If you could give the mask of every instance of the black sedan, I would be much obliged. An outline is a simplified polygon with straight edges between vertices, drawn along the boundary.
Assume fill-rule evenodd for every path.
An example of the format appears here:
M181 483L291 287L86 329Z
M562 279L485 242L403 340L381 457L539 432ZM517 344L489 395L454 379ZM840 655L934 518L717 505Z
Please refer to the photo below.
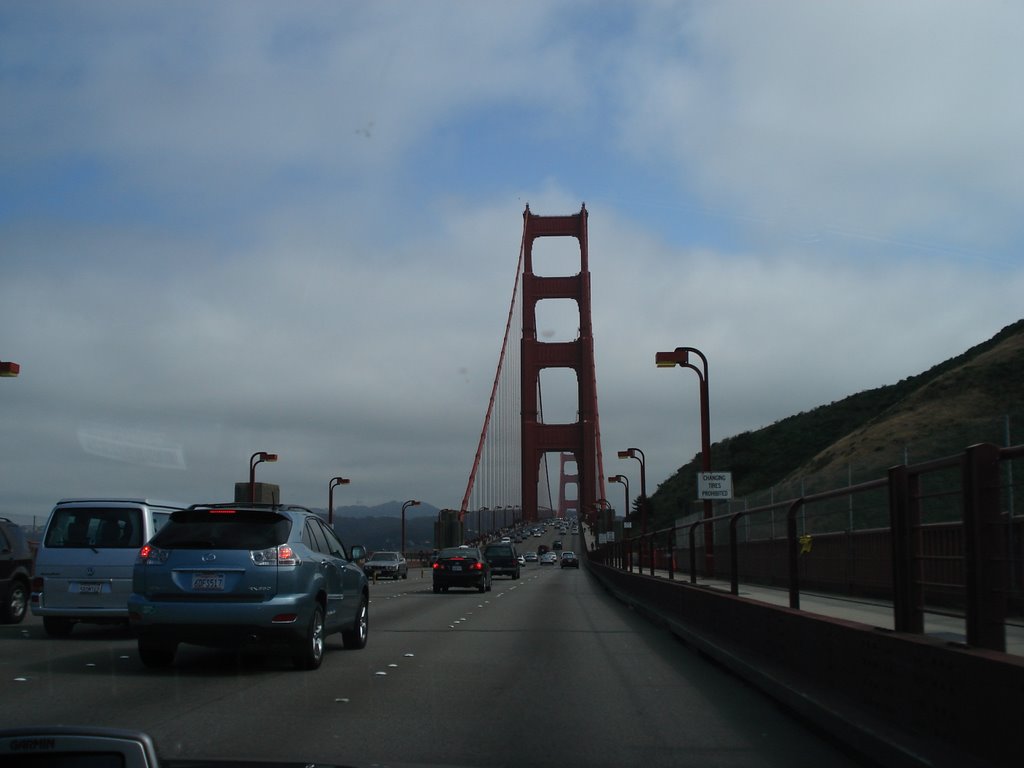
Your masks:
M440 551L433 565L433 593L447 592L450 587L475 588L480 592L491 591L491 567L479 548L464 546L447 548Z
M560 560L560 566L563 568L570 567L579 568L579 560L574 552L570 551L563 551Z

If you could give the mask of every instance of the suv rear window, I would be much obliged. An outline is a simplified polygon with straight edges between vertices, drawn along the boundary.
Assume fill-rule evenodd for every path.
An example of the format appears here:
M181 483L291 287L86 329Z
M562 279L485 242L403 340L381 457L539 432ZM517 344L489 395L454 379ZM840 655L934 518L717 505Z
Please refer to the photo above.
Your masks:
M142 544L142 527L141 510L137 508L70 507L56 509L45 534L44 546L51 548L139 548Z
M287 541L291 528L291 520L272 511L188 509L173 513L168 522L153 538L151 543L156 547L172 549L222 549L259 550L276 546Z
M489 545L485 550L485 556L489 559L496 556L501 557L513 557L514 555L512 546L508 544Z

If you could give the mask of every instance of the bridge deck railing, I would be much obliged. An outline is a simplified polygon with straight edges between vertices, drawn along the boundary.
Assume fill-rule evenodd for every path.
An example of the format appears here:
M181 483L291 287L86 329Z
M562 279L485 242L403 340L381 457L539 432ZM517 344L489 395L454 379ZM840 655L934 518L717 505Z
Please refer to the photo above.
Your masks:
M811 590L891 600L895 630L922 634L925 610L964 616L967 645L1005 652L1005 619L1009 612L1022 612L1024 516L1015 512L1014 460L1024 457L1024 445L1006 448L979 443L956 455L932 461L892 467L885 477L679 524L598 546L589 557L624 571L650 575L665 573L670 580L682 574L695 584L699 576L728 575L731 594L738 594L740 582L787 587L790 607L799 610L801 590ZM704 551L702 527L711 525L716 543L711 551ZM869 524L854 529L854 506L860 521Z

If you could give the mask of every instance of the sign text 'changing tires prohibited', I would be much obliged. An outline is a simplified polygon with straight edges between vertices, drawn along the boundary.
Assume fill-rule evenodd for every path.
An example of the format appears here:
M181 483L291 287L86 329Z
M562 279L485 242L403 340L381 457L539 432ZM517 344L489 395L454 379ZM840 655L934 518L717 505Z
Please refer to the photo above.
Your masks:
M728 500L733 498L732 472L698 472L698 491L700 500Z

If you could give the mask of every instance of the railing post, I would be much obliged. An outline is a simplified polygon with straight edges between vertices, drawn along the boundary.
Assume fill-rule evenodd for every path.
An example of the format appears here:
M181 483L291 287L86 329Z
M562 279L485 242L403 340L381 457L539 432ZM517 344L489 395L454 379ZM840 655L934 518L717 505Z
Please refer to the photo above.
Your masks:
M738 543L737 524L741 513L736 513L729 520L730 569L730 592L734 595L738 595L739 569L738 564Z
M674 526L670 529L668 529L668 548L669 560L668 565L669 579L674 581L675 561L675 551L676 527Z
M656 532L652 531L650 535L649 547L650 555L650 570L649 572L651 576L655 576L656 556Z
M999 448L992 444L978 444L968 448L964 455L963 476L965 575L967 598L967 643L972 646L1005 652L1005 610L1004 545L1000 511L1000 481Z
M787 509L787 547L789 582L789 604L792 609L800 609L799 570L799 552L796 519L796 513L804 503L804 499L800 498L793 501Z
M918 550L917 543L920 512L917 498L918 476L910 472L905 464L889 468L888 477L890 520L891 556L894 630L898 632L924 633L924 620L920 581L917 577Z
M690 582L695 584L697 580L696 572L695 529L699 523L694 523L689 526L688 536L689 538L689 550L690 572Z

